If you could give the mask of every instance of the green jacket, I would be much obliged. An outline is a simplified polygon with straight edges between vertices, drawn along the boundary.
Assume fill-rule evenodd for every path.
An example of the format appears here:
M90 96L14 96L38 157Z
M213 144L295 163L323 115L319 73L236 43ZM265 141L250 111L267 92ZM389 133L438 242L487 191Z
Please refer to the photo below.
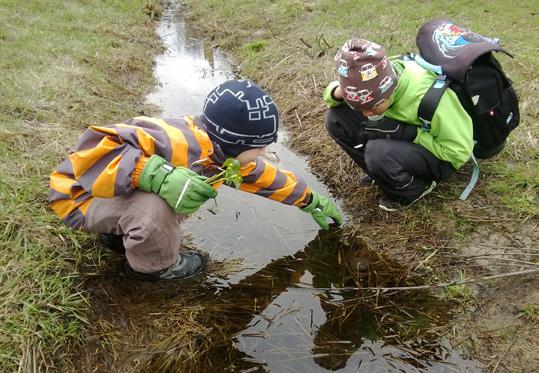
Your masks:
M384 116L406 123L419 126L414 143L421 145L438 158L451 163L455 169L459 169L470 159L473 148L473 131L472 120L461 105L455 93L450 88L445 91L432 119L430 132L423 130L417 112L421 100L436 78L435 74L426 70L413 61L403 61L392 58L391 63L399 77L397 85L393 93L393 103L384 114ZM329 107L334 107L344 102L333 99L329 93L324 94L324 100Z

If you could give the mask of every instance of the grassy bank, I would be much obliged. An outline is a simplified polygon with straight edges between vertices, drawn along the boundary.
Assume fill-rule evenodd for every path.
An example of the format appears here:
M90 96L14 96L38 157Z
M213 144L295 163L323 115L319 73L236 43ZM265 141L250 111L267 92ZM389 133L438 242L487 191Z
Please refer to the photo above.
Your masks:
M409 265L411 274L420 275L429 282L479 277L516 269L491 259L505 247L533 248L539 237L537 231L539 175L538 113L537 42L531 35L539 34L539 25L534 1L524 1L514 6L505 1L475 2L462 1L446 2L385 1L371 2L317 0L313 1L287 0L278 1L212 0L202 2L186 0L192 20L212 43L232 52L243 76L253 79L269 90L278 105L293 148L308 156L311 168L329 185L335 196L341 198L351 220L347 228L352 234L366 237L374 249L380 250ZM376 189L358 186L357 180L361 173L352 162L329 138L323 126L325 109L320 94L327 83L336 78L333 59L338 48L350 37L358 36L383 44L391 55L416 50L415 39L418 28L433 17L446 17L487 36L500 38L503 46L516 55L514 59L498 56L520 97L521 125L510 137L505 151L493 159L481 162L481 179L466 203L457 199L469 180L472 167L468 165L411 209L388 215L377 208L376 202L380 194ZM461 298L466 304L463 309L476 311L459 313L467 324L453 329L465 346L473 338L475 345L468 351L487 366L501 368L506 362L520 359L515 369L525 371L536 363L536 336L522 332L526 337L517 339L505 338L508 334L490 332L493 325L503 324L503 330L527 330L531 325L518 316L518 310L537 303L537 289L519 284L539 284L536 275L495 283L489 289L498 291L475 293L464 287L447 289L447 296ZM489 255L489 263L459 262L464 253ZM537 264L534 254L518 258ZM494 300L485 306L490 295ZM512 308L503 308L503 304L511 304Z
M25 2L7 0L0 3L0 70L2 74L0 96L0 371L9 371L17 369L29 370L36 361L43 366L51 366L54 351L67 342L77 342L85 326L85 312L88 305L80 288L78 272L91 273L100 260L100 256L86 237L63 227L47 206L48 175L66 154L83 128L92 123L102 123L132 116L144 110L143 98L153 84L152 67L154 56L161 44L155 39L151 10L146 1L134 0L63 2L48 0Z

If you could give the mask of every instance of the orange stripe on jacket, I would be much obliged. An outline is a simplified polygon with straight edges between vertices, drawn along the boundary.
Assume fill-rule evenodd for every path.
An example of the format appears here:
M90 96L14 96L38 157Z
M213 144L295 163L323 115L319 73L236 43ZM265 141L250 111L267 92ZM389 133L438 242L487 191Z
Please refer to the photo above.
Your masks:
M68 157L72 163L74 176L77 179L93 166L97 162L120 145L119 143L114 141L111 138L105 137L99 142L99 144L93 148L73 153Z
M118 155L118 156L114 158L100 174L96 179L92 187L92 195L98 197L105 198L109 198L114 197L114 189L116 178L118 172L118 168L122 155Z
M285 185L281 188L275 191L272 195L268 196L269 199L274 200L280 202L284 201L294 190L297 183L295 176L292 172L288 171L280 170L287 178Z
M59 200L51 203L50 205L53 210L61 219L65 218L68 214L76 208L76 204L74 200Z
M302 195L295 201L293 203L294 206L304 207L305 206L308 199L307 196L310 195L311 191L311 189L310 188L306 188Z
M78 208L85 217L89 208L93 199L94 198L90 198L80 203L77 203L73 200L69 199L70 200L60 200L52 202L50 205L54 212L62 219L66 217L73 211Z
M118 128L127 128L135 131L138 141L139 148L145 155L149 157L155 153L155 139L149 134L145 130L145 129L137 126L125 124L123 123L119 123L114 125Z
M77 182L73 179L55 170L50 177L50 187L55 190L66 195L70 195L72 186Z
M185 116L184 119L188 125L188 129L192 132L194 137L201 148L201 152L200 159L205 159L209 157L213 152L213 145L207 133L194 124L194 116ZM209 159L208 161L203 163L203 165L211 163Z
M266 188L270 186L275 180L278 171L277 168L267 163L266 162L264 170L262 174L255 182L258 187L262 188Z
M245 177L251 173L255 168L256 167L256 163L255 162L251 162L246 165L241 167L240 170L240 176ZM257 186L250 184L242 183L239 188L240 190L251 193L255 193L261 189Z
M167 124L164 120L155 118L144 117L143 120L148 121L157 125L164 129L171 143L171 151L172 151L170 163L175 166L180 166L187 167L188 159L188 144L182 131L181 130Z

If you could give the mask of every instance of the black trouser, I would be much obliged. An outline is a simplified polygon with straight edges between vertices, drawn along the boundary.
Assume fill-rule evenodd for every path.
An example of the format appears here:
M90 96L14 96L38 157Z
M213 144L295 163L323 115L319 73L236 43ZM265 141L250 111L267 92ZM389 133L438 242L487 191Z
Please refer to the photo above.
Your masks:
M326 115L326 128L329 134L343 149L377 184L389 198L407 204L415 200L431 185L432 181L439 182L447 178L453 173L454 169L450 163L437 158L421 146L410 142L391 139L381 139L371 140L364 146L355 149L360 140L357 135L360 123L367 120L363 115L351 109L348 105L343 104L337 107L329 109Z

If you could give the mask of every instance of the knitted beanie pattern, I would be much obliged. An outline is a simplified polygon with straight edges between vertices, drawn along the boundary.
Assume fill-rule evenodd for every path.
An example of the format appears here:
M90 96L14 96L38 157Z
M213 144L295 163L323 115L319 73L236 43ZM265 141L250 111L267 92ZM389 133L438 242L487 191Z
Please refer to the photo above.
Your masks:
M271 97L262 89L254 83L248 80L228 80L215 88L206 96L201 120L211 140L219 146L226 156L236 156L240 153L251 148L264 147L276 141L279 122L278 111Z
M357 111L372 110L383 104L391 95L396 85L398 78L389 62L384 48L377 44L363 39L352 39L347 41L337 53L335 57L335 61L341 90L343 97L350 106Z

